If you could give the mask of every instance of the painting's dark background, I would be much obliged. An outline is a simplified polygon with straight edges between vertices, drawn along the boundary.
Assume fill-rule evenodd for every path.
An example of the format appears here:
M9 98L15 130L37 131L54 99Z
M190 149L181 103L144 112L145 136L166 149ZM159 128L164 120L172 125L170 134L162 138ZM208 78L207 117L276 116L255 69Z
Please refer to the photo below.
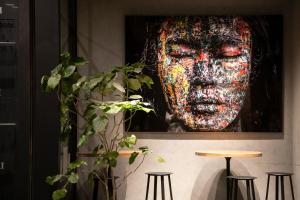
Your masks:
M254 26L263 33L257 33L263 35L252 38L254 43L253 49L258 54L263 54L262 58L257 65L257 60L252 60L252 65L256 65L255 73L251 74L250 88L243 107L240 114L242 132L282 132L283 126L282 78L283 76L282 55L283 33L283 20L281 15L268 15L266 16L245 16L255 23ZM140 112L134 117L129 131L158 132L167 131L168 125L164 120L166 108L165 102L158 77L156 75L155 66L146 62L149 65L144 72L152 77L155 83L152 90L148 90L147 88L143 88L142 94L146 101L152 102L156 112L149 115ZM126 27L126 63L132 63L141 60L144 51L147 38L152 35L156 34L153 27L157 26L164 17L156 16L127 16L125 21Z

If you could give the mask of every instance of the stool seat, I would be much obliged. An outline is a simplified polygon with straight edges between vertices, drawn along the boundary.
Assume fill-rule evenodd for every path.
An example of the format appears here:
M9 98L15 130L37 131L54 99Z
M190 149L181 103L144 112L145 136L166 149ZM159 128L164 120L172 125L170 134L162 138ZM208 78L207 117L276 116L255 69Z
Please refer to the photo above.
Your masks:
M268 172L265 174L276 176L289 176L293 175L293 173L285 172Z
M227 176L228 179L232 179L243 180L253 180L257 178L258 177L248 176Z
M149 175L154 176L165 176L173 174L172 172L148 172L145 174Z

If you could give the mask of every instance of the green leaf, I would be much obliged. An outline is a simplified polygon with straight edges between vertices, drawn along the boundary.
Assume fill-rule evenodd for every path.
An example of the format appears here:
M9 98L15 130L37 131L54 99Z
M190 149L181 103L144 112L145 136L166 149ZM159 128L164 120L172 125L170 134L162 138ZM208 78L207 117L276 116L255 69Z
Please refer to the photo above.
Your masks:
M74 95L72 94L73 90L72 89L73 81L69 79L70 80L62 79L61 84L61 92L60 90L61 94L62 94L67 97L65 99L69 101L71 104L71 101L75 100L74 99Z
M88 63L85 59L81 57L77 57L74 61L74 65L78 66L79 67L84 65Z
M98 77L96 78L90 79L88 83L88 87L90 90L94 89L97 85L98 84L103 80L103 77Z
M116 77L116 74L114 74L108 73L110 74L105 74L105 79L101 85L100 90L102 91L103 95L107 95L113 92L115 89L112 84L113 84L114 77Z
M133 90L135 90L135 91L140 89L141 88L141 84L139 80L137 79L129 78L128 81L128 87Z
M55 75L60 74L61 68L62 70L63 65L61 63L57 65L51 72L51 76Z
M67 139L72 129L72 127L70 123L69 122L65 123L67 124L61 125L61 131L60 140L64 142L66 142Z
M77 147L80 147L84 145L87 141L87 136L85 134L81 134L79 139L78 142Z
M130 135L132 136L126 137L122 140L119 142L120 147L126 147L130 149L134 148L133 147L136 143L137 139L135 135Z
M43 77L42 75L41 81L41 85L43 89L43 90L47 92L47 90L48 92L47 87L49 76L45 75Z
M68 182L73 183L73 184L77 183L79 179L79 175L76 173L72 172L69 176L68 178Z
M116 82L113 82L112 85L121 92L124 93L125 93L125 90L123 86Z
M47 176L46 181L46 183L50 184L51 185L52 185L56 182L60 180L63 176L64 175L58 174L60 175L52 176Z
M160 156L159 156L156 158L157 162L161 163L165 163L166 162L165 159Z
M65 189L60 189L55 191L54 191L52 195L52 199L55 200L59 200L63 199L66 195L67 194L67 190Z
M73 170L78 168L82 166L87 166L87 163L84 161L78 160L80 161L76 161L74 162L69 164L68 169L69 170Z
M94 131L97 132L99 132L104 131L108 123L108 120L106 116L96 116L98 117L94 118L92 122Z
M142 68L137 68L133 70L135 71L133 72L137 73L141 73L142 72Z
M105 87L102 91L103 95L107 95L111 94L114 90L115 89L110 86L108 84L107 87Z
M116 160L119 154L117 151L109 151L111 152L106 152L108 153L104 154L100 157L97 158L99 158L96 163L97 164L103 164L108 163L108 165L110 165L112 167L116 167L117 163L117 160Z
M76 66L72 65L68 66L63 72L63 77L65 78L69 77L73 74L76 69Z
M122 110L122 107L118 106L113 104L114 105L111 105L107 111L104 111L108 114L116 114Z
M77 91L82 85L86 80L88 78L86 76L82 76L76 83L72 85L72 88L73 92Z
M151 85L155 84L154 83L152 79L153 78L148 77L150 76L144 75L139 75L138 77L140 82L146 84L148 88L151 88Z
M90 136L95 134L96 132L94 130L93 126L89 124L86 124L86 127L83 133L83 135Z
M108 153L108 158L111 159L116 159L118 157L119 153L116 151L112 151Z
M66 123L67 122L69 121L69 107L64 103L66 102L61 102L60 107L60 122L63 127Z
M94 180L95 176L94 173L97 173L93 171L88 174L88 179L87 184L88 182L88 188L94 188Z
M88 104L84 112L84 116L89 120L93 119L93 117L94 119L97 113L97 108L98 107L94 106L95 105L91 103L89 106Z
M144 98L140 95L133 95L129 96L129 99L140 99Z
M151 112L152 111L154 110L149 108L143 107L141 107L141 110L147 113Z
M60 112L63 114L67 114L69 112L69 108L67 104L64 102L62 102L60 106Z
M133 64L127 67L126 71L138 73L141 73L143 68L145 65L145 64L141 62L136 62L138 63L133 63Z
M47 82L47 88L52 89L54 89L59 83L61 79L61 75L59 74L54 75L50 76Z
M137 152L133 152L130 157L129 159L129 163L131 166L132 162L133 164L136 159L139 153Z
M116 167L117 163L117 160L116 159L113 159L109 160L109 165L112 167Z
M60 59L63 61L69 60L71 56L69 52L65 52L60 55Z
M147 154L148 154L150 150L149 151L149 147L145 146L141 146L143 147L139 147L139 150L143 151L142 152L142 154L146 155Z

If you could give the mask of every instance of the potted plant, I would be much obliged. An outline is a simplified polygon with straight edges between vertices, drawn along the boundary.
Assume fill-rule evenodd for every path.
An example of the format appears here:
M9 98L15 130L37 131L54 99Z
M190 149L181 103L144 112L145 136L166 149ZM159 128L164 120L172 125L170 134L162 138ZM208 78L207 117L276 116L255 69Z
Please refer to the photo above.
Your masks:
M89 173L89 179L91 180L96 177L104 187L106 192L105 200L116 200L116 193L117 187L113 169L117 166L117 159L121 150L125 148L132 150L128 160L129 165L134 163L139 154L143 156L138 166L142 163L149 150L147 146L136 148L137 138L133 135L129 135L123 134L123 126L124 122L130 123L133 116L137 111L142 111L148 113L153 111L149 103L143 102L143 97L134 93L138 91L143 87L150 87L153 83L152 79L148 76L142 74L144 63L137 63L130 65L115 67L110 72L99 72L88 76L80 75L80 68L88 63L82 58L71 59L70 53L65 53L61 55L61 63L54 68L49 75L43 75L41 82L43 89L47 92L56 91L60 104L61 141L66 141L73 127L77 129L79 137L77 147L79 149L87 145L89 140L96 136L99 141L93 148L94 149L92 153L94 157L93 169ZM80 178L77 172L78 168L87 166L86 161L78 160L69 164L66 173L47 177L46 182L57 187L52 196L53 200L63 199L67 195L69 186L78 182ZM78 118L84 122L82 127L77 127L72 124L71 114L75 114ZM129 172L126 177L133 172Z

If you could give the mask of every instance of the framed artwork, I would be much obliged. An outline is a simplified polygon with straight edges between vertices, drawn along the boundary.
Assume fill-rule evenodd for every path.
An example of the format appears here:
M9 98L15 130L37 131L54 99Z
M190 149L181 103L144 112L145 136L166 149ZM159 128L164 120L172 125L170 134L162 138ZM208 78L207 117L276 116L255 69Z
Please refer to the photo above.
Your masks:
M283 20L281 15L269 15L265 16L126 16L126 63L131 63L141 60L147 64L144 73L152 77L154 81L153 89L143 88L141 92L142 96L153 105L155 112L150 114L136 113L129 128L130 132L219 132L282 132L283 126L283 114L282 83L283 71L282 62L283 30Z

